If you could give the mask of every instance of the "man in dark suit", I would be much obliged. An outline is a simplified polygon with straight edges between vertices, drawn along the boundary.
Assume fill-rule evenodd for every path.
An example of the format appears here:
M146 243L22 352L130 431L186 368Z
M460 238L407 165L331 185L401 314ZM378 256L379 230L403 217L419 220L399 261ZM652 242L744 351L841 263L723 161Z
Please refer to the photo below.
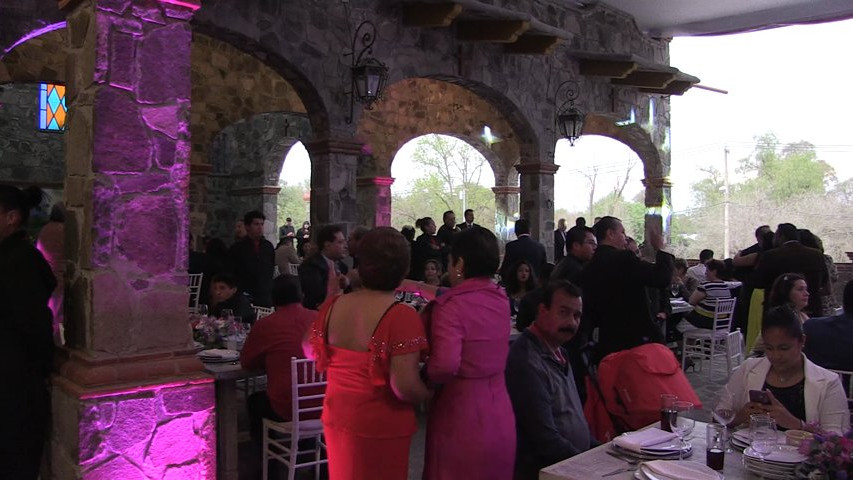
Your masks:
M853 371L853 281L849 281L844 288L843 299L844 312L840 315L812 318L806 321L804 325L804 331L807 340L803 350L809 360L822 367L837 370Z
M320 229L316 240L318 251L304 260L300 265L298 269L300 281L303 293L303 307L316 310L329 296L343 292L349 288L349 280L347 276L348 268L342 260L347 252L347 242L342 229L339 225L325 225Z
M663 236L657 231L649 232L648 242L656 251L656 263L651 263L644 261L626 249L627 239L621 220L607 215L593 226L598 245L592 259L583 269L580 276L585 312L586 332L598 327L597 361L611 353L632 348L650 342L664 343L661 330L652 317L646 287L663 288L670 284L674 263L674 256L661 250L666 246Z
M558 220L558 226L554 233L554 263L557 264L561 261L566 254L568 249L567 240L567 230L566 221L563 217Z
M583 266L591 260L597 247L597 242L594 232L591 228L575 226L567 231L565 236L568 254L557 265L551 277L554 280L560 279L567 280L576 285L579 284L580 276Z
M770 289L778 276L787 273L798 273L805 276L809 294L809 301L805 311L810 317L822 315L822 304L821 293L829 280L829 275L823 254L817 249L807 247L800 243L797 227L789 223L778 224L774 240L775 248L762 254L756 267L754 276L756 288Z
M262 236L266 217L259 211L252 211L245 214L243 221L247 232L246 236L236 242L229 250L228 255L231 271L235 274L239 291L247 293L250 297L253 305L268 307L272 306L272 300L271 296L273 275L275 264L275 250L272 244Z
M506 278L513 266L519 261L524 260L528 262L534 270L533 275L538 275L538 273L546 261L546 252L544 246L530 236L530 224L528 220L524 219L519 219L515 224L515 232L517 239L506 244L505 250L505 254L500 271L502 278Z
M464 230L471 227L476 226L480 226L474 222L474 213L472 209L466 209L464 212L464 222L457 225L458 230Z

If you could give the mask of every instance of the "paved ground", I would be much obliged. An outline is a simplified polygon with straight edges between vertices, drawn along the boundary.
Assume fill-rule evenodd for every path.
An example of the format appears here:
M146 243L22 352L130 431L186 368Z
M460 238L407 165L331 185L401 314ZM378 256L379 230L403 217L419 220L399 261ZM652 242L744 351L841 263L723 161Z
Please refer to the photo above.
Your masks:
M240 419L241 441L240 448L240 480L255 480L261 478L260 448L255 446L248 440L246 416L244 412ZM696 372L688 371L687 376L691 384L705 405L711 405L713 401L725 382L721 372L723 369L718 368L715 372L715 377L712 381L708 379L707 370ZM419 422L420 428L413 439L410 457L410 467L409 480L420 480L423 467L424 450L425 418L423 414L419 414ZM710 413L706 410L696 412L695 419L705 421L710 421ZM296 478L313 479L313 475L309 469L302 470ZM277 474L270 475L271 479L286 479L286 471L282 468Z

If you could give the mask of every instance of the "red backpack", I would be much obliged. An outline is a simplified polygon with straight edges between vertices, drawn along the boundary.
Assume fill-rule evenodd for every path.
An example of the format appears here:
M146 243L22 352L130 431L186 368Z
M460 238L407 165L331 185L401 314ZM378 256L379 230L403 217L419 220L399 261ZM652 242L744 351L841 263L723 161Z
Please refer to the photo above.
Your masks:
M697 410L703 406L680 367L678 360L666 346L656 343L649 343L631 349L610 354L601 361L597 370L597 380L587 376L588 397L584 409L585 416L595 437L600 441L606 441L625 431L632 431L660 421L660 394L667 393L677 395L679 400L692 402Z

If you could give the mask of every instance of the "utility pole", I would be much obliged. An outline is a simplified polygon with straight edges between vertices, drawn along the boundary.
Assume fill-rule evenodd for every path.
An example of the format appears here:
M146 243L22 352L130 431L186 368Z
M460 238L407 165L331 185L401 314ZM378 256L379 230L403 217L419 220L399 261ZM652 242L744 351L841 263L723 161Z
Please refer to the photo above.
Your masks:
M729 258L730 250L730 234L729 211L729 190L728 167L728 160L729 150L726 145L724 148L724 245L723 258Z

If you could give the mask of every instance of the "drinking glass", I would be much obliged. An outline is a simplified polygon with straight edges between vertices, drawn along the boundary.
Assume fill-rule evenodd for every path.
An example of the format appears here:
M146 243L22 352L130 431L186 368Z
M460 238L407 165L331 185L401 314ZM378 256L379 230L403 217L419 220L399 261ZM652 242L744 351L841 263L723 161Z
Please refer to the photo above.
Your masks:
M679 296L680 288L679 284L673 283L672 283L670 287L671 298L680 298Z
M208 305L206 304L200 304L198 305L197 306L197 314L202 317L207 317L209 312L208 309Z
M736 412L733 407L734 403L734 394L726 387L717 397L713 403L714 407L712 414L713 418L724 427L724 440L727 446L726 451L728 453L734 452L728 444L728 441L730 436L728 426L734 419L736 415Z
M717 471L723 470L725 458L725 426L716 424L708 424L706 428L706 465L710 468Z
M229 323L234 320L234 314L232 309L222 309L221 314L221 318L227 322L228 323Z
M670 420L672 413L672 404L678 400L678 398L675 394L661 394L660 397L661 401L660 414L661 419L660 422L660 429L671 433Z
M777 443L777 428L774 420L768 415L760 414L762 415L754 415L750 416L750 427L751 447L756 456L764 463L765 457L774 449Z
M693 403L682 401L675 401L672 405L672 412L670 416L670 423L671 431L679 436L680 442L679 459L683 461L683 454L686 443L684 439L693 429L695 425L695 420L689 417L694 407Z

